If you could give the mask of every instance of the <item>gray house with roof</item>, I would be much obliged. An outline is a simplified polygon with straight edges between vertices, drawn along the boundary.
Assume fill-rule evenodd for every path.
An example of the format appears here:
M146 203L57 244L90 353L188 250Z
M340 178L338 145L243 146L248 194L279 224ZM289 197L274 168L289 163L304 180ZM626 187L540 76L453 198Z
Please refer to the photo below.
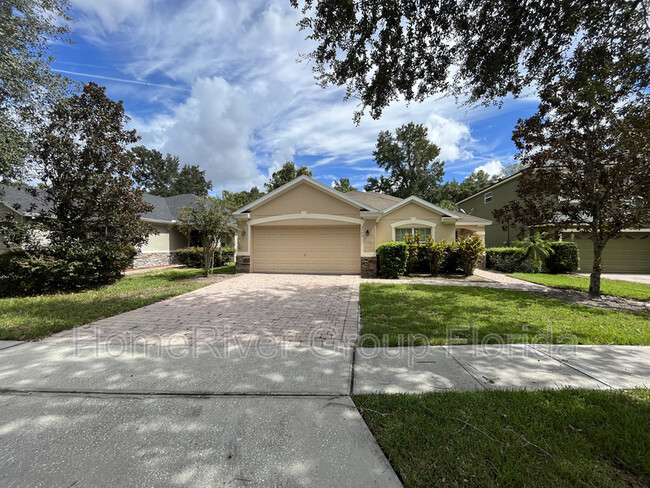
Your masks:
M178 219L179 213L183 207L191 206L199 198L194 194L185 194L168 197L160 197L144 193L143 200L154 207L151 211L142 215L141 220L151 223L157 232L150 235L147 243L141 247L134 261L133 267L138 268L176 264L176 250L189 244L188 237L171 227ZM23 188L3 185L0 197L0 219L9 214L22 221L33 217L48 209L44 199L38 194L34 195Z

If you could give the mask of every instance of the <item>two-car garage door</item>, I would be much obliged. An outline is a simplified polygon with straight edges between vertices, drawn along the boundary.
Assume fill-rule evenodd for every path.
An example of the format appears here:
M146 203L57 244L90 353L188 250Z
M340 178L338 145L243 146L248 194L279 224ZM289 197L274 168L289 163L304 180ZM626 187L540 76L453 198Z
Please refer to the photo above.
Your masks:
M359 226L347 226L281 227L276 226L262 227L257 226L253 228L252 237L252 271L257 272L282 273L315 273L338 274L358 274L360 270L360 231Z

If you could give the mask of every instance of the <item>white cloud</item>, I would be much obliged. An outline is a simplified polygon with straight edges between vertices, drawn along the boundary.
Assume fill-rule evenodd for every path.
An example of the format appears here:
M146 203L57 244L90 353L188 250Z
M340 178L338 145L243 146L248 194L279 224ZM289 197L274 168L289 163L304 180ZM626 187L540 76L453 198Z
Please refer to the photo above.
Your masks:
M497 160L493 160L475 168L474 172L482 170L490 176L494 176L500 174L504 166L501 161Z
M99 27L95 24L98 22L103 29L111 32L117 30L120 25L127 21L135 21L142 18L156 0L71 0L72 8L78 12L82 13L80 20L85 27Z
M314 156L323 174L334 173L333 166L347 165L356 181L365 178L379 130L391 130L410 121L427 124L431 141L441 147L441 158L447 161L447 171L457 168L472 157L476 144L472 139L465 112L460 110L453 98L433 99L408 105L397 101L386 108L380 121L365 117L357 128L352 121L353 112L358 108L355 101L343 101L344 89L332 87L324 90L317 86L309 63L296 63L299 54L309 52L312 47L295 25L301 15L284 0L251 0L247 1L195 0L183 2L116 0L74 0L74 7L86 13L84 30L91 41L103 44L126 59L123 78L146 81L157 77L191 87L191 95L179 101L179 91L157 92L158 113L133 117L133 125L143 137L143 143L178 155L184 163L199 164L217 187L241 188L259 185L285 162L299 156ZM143 104L152 103L151 88L138 91Z
M183 103L177 106L172 114L159 116L149 123L134 121L134 125L143 124L138 128L145 144L179 156L183 163L198 164L212 181L216 188L231 187L248 187L250 182L259 183L259 173L254 161L253 155L249 148L253 116L246 97L242 90L231 86L221 78L200 78L194 85L191 96Z

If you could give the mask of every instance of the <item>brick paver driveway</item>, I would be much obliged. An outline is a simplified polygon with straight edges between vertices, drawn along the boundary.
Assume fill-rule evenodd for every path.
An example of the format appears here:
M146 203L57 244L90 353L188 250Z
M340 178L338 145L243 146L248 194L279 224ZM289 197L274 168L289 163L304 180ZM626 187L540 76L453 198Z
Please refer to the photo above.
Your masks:
M54 335L44 340L58 342L75 341L117 344L190 345L314 345L321 346L351 344L356 341L358 330L358 296L360 280L358 276L292 275L267 274L244 274L186 294Z

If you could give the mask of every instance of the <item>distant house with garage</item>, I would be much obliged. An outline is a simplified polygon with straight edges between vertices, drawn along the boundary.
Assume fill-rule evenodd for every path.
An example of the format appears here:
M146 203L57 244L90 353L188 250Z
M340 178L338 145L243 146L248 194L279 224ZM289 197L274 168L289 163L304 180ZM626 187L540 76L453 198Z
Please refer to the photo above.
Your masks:
M621 236L608 242L603 255L603 266L605 272L637 273L650 273L650 227L639 229L627 229L622 232ZM516 191L520 172L495 183L457 203L460 209L468 215L494 220L493 211L518 198ZM562 230L561 235L562 240L575 242L578 246L580 257L580 271L591 271L593 257L592 242L584 232L578 232L570 227ZM503 230L501 225L496 222L486 229L485 241L487 247L510 246L516 237L514 229Z
M422 237L431 236L436 240L450 242L460 237L475 234L484 239L486 226L491 224L490 220L447 210L414 196L403 199L377 193L356 191L341 193L310 177L301 176L233 213L239 227L236 266L238 272L305 273L377 275L376 249L379 244L392 241L403 241L406 234L418 231Z
M152 224L157 233L151 234L146 244L142 246L134 260L133 266L137 268L166 265L176 263L176 250L189 245L189 238L171 226L177 221L181 208L193 205L199 197L192 194L185 194L168 197L160 197L144 193L143 200L154 207L151 211L141 216L141 220ZM38 191L35 196L21 187L2 185L0 197L0 219L9 214L22 221L32 218L47 209L44 199Z

